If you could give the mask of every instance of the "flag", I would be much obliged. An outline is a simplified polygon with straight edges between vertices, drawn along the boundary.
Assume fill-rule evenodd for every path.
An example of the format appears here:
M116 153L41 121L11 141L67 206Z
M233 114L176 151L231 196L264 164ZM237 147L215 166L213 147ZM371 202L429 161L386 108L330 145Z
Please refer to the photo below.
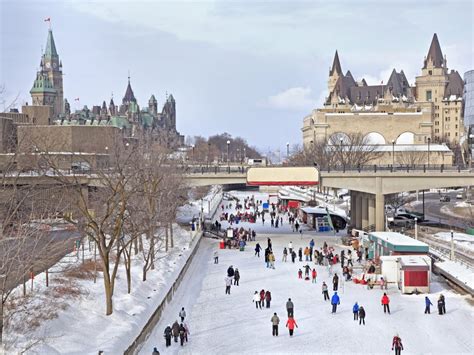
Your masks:
M44 22L50 22L51 20L49 16L48 18L44 19Z
M74 99L76 100L74 101L79 101L80 100L79 97Z

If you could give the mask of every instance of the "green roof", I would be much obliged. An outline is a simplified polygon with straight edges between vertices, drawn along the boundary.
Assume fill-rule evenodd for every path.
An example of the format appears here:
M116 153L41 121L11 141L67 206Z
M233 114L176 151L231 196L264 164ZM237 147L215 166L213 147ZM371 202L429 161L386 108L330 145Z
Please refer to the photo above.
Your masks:
M31 95L33 93L47 93L56 94L56 89L54 89L53 85L47 76L48 75L42 74L44 73L39 72L35 80L32 88L30 91Z
M53 36L52 31L53 30L49 29L48 34L45 52L45 57L50 58L54 57L58 57Z
M146 113L142 112L140 117L141 117L142 126L145 127L152 127L154 118L153 117L153 116L148 113Z
M130 127L130 123L128 121L126 117L122 116L112 116L109 121L108 124L108 125L113 126L120 128L128 128Z

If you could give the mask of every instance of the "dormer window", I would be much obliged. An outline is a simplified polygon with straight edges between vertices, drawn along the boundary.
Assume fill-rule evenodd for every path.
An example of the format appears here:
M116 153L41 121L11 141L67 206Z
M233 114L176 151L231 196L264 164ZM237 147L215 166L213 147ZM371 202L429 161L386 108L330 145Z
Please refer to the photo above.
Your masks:
M429 75L432 75L432 70L430 70L428 71Z

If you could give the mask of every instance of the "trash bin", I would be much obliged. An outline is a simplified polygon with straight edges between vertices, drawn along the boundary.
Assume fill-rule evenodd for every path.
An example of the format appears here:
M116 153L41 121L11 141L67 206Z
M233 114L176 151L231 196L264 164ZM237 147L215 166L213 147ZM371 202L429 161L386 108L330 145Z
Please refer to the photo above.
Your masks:
M225 243L222 239L222 241L220 241L219 246L220 249L225 249Z

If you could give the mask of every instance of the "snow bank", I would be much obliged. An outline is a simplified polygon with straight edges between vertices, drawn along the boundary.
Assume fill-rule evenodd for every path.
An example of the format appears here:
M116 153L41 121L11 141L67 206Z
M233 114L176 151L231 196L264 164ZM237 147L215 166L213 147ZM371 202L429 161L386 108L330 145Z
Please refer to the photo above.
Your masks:
M435 262L435 266L452 276L460 282L468 287L472 290L474 290L474 270L466 266L454 261L447 260L442 262Z

